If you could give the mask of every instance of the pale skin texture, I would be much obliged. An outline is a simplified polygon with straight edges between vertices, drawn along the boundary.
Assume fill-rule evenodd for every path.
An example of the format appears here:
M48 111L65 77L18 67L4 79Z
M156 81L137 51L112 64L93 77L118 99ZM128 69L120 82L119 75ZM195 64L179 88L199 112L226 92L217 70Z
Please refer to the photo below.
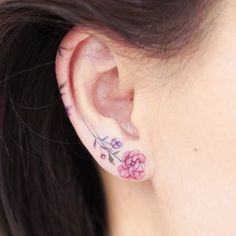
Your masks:
M220 236L224 235L231 236L236 235L236 124L236 1L228 0L222 9L216 24L212 31L203 41L191 59L186 59L183 66L183 58L175 63L163 64L157 59L148 59L139 54L135 54L136 60L124 55L113 54L118 65L120 89L134 89L134 107L132 113L132 121L141 136L133 141L136 147L142 146L142 151L147 153L147 158L152 168L147 170L146 181L140 182L128 182L118 178L106 164L99 162L100 170L106 191L110 224L110 236L139 236L143 235L154 236ZM131 137L124 135L122 130L108 119L102 119L96 127L104 135L114 135L120 137L126 137L127 143ZM79 126L76 122L80 112L74 112L71 116L72 123L83 141L89 148L90 138L85 131L82 136ZM92 120L98 118L98 109L90 108L88 103L88 114L81 110ZM110 48L115 50L117 46L114 42L106 41ZM61 81L66 77L58 72L59 81ZM73 101L79 103L79 97ZM62 63L58 58L58 64ZM96 157L97 153L91 153ZM104 127L109 127L106 131Z

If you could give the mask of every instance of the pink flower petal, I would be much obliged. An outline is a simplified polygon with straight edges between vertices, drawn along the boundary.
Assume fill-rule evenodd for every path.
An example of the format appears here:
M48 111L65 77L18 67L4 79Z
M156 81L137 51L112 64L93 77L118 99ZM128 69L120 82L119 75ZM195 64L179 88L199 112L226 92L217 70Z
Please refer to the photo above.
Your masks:
M135 169L137 169L138 168L140 164L139 161L136 161L134 166L132 167Z
M125 166L128 168L130 165L132 161L132 159L131 158L127 158L124 162Z
M134 170L129 169L129 173L132 178L134 178Z
M140 162L144 163L146 160L145 156L143 155L145 154L139 153L138 158L140 161Z
M129 159L129 153L131 152L128 151L124 153L123 156L123 161L125 161L128 157Z
M145 174L143 173L145 172L139 172L139 176L135 179L137 179L139 180L143 178Z
M125 170L127 169L123 167L125 166L120 165L118 168L118 171L121 172L124 170Z
M139 179L140 175L140 172L136 171L133 172L133 176L135 179Z
M142 165L139 165L137 169L135 170L139 172L145 171L144 170L144 169Z
M133 167L129 167L128 169L130 173L132 173L137 170Z
M120 176L124 178L128 178L130 175L129 171L128 170L124 170L120 172Z
M119 173L122 178L128 178L130 175L129 171L125 168L123 167L125 166L120 165L118 168Z
M134 150L129 153L129 157L133 157L140 153L138 150Z

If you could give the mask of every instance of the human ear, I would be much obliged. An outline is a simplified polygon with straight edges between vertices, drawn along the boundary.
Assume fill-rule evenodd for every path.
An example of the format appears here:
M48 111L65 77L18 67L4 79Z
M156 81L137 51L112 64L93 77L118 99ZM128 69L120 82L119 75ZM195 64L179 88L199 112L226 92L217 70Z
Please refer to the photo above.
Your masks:
M112 48L112 43L94 32L82 30L78 27L75 27L64 37L58 50L56 61L56 73L58 82L58 86L61 91L63 101L71 122L79 137L96 161L106 170L112 174L125 180L140 181L150 178L152 171L151 158L142 142L142 138L139 133L139 129L133 124L132 117L135 104L135 90L132 86L124 89L119 86L122 79L119 73L121 69L116 62L116 57L118 57Z

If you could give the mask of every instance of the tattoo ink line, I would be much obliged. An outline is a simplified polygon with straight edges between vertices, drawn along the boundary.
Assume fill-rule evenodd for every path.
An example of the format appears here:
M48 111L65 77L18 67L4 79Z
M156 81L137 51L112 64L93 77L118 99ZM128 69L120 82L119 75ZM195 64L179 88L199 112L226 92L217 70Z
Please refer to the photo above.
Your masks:
M62 83L59 87L59 90L61 90L66 86L67 82Z
M72 106L66 106L65 110L68 116L70 117L72 115L71 110L72 110Z

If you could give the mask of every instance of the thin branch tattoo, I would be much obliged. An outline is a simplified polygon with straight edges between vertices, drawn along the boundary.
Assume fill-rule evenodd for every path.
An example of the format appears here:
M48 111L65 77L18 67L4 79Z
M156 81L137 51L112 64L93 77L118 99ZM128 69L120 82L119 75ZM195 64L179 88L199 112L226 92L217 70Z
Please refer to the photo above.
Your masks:
M110 163L115 164L114 162L114 158L121 162L123 161L117 156L120 152L121 151L117 151L122 147L122 143L116 138L112 139L109 143L108 139L109 137L107 136L103 138L100 137L95 130L92 131L88 126L84 120L83 118L83 121L85 125L90 132L93 137L94 137L94 141L93 146L95 150L98 146L101 152L100 158L104 159L108 156Z
M64 96L66 94L63 92L62 91L66 85L68 83L64 82L63 83L59 85L59 88L61 96ZM68 105L70 106L66 106L65 109L66 112L68 116L72 116L71 115L72 106Z

